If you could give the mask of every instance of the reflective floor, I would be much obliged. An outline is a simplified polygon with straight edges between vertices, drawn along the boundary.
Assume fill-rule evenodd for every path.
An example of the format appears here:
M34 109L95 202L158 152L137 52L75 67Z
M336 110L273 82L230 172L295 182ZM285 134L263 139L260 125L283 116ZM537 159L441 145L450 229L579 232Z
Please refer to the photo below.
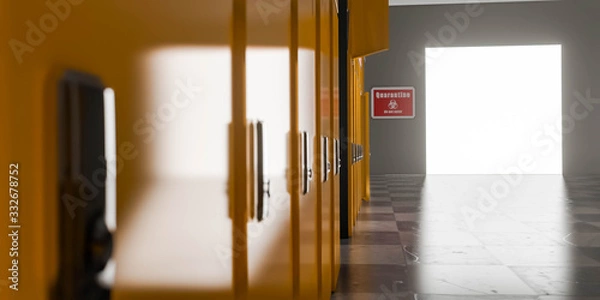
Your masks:
M432 176L387 175L372 177L372 202L363 204L353 238L342 241L342 266L337 292L331 299L357 299L390 300L394 299L447 300L477 299L582 300L600 299L600 176L592 177L564 178L560 176L495 176L436 175Z

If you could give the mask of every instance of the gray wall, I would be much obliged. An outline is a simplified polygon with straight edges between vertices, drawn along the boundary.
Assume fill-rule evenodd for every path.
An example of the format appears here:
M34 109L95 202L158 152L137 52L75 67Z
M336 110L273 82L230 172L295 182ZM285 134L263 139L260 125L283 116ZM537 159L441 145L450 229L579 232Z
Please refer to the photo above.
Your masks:
M470 17L469 27L441 45L448 47L455 46L563 44L563 113L569 115L570 108L577 100L574 94L577 90L584 95L591 89L592 98L600 98L600 0L566 0L559 2L489 4L479 6L484 10L479 17ZM430 47L426 33L430 33L437 38L440 29L451 24L445 15L466 12L466 5L444 5L434 6L390 7L390 50L366 58L366 89L370 91L373 86L414 86L416 90L416 118L412 120L372 120L371 127L371 174L422 174L426 173L425 117L425 85L424 66L415 69L408 55L412 50L424 56L426 47ZM592 104L587 117L576 121L572 132L565 131L563 138L563 155L564 173L570 175L600 174L600 104ZM582 114L583 105L576 111Z

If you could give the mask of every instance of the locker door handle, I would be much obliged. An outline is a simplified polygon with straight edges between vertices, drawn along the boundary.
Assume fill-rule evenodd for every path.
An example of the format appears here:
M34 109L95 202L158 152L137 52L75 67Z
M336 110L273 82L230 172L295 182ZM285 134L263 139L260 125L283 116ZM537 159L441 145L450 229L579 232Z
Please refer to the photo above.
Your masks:
M302 194L305 195L310 192L310 182L313 178L313 171L311 165L310 153L311 153L309 134L305 131L301 133L301 141L302 163L301 161L302 167Z
M364 146L361 145L360 151L361 155L361 160L365 159L364 158Z
M329 177L329 174L331 170L331 165L329 161L329 155L328 151L329 147L329 138L324 136L323 138L322 136L322 152L323 166L322 164L323 170L323 176L322 180L323 182L327 182Z
M338 175L341 170L342 161L341 156L341 145L340 140L336 139L335 140L335 153L334 164L335 162L334 171L335 175Z
M357 161L359 162L361 161L363 157L362 156L362 145L357 145L357 150L358 156Z
M107 153L108 139L112 140L107 131L106 125L115 120L107 120L105 113L107 109L106 89L99 77L90 74L74 71L66 71L60 80L58 86L58 165L59 191L58 200L63 205L58 212L58 219L60 230L58 267L59 277L54 296L59 299L91 299L106 300L110 299L110 290L109 283L99 280L101 273L106 269L113 254L113 236L106 222L108 185L107 177L110 170L105 157L115 153ZM82 190L86 187L95 191L92 195L83 195ZM84 207L69 199L86 199Z
M361 161L362 159L362 145L357 145L358 151L358 161Z
M343 162L341 155L341 142L338 138L338 150L337 148L338 154L337 152L338 160L338 175L341 171Z
M268 172L266 138L267 132L265 123L262 121L256 121L253 127L254 131L254 159L255 181L254 179L255 187L255 191L253 207L256 213L255 218L256 221L260 222L264 220L268 217L269 210L270 188L270 180L268 174Z
M360 145L360 151L359 149L360 157L361 162L364 158L363 147L364 146Z
M337 139L333 139L333 167L334 175L337 175Z

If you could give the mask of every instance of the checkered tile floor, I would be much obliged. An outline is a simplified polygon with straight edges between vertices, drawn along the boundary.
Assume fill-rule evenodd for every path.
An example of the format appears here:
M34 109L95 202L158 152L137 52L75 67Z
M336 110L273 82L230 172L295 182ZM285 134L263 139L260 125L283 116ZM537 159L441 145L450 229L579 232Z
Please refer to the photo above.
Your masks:
M592 177L564 178L560 176L468 176L458 175L440 176L386 175L372 177L371 202L363 202L353 238L342 241L342 266L337 292L331 299L414 300L522 299L535 300L600 300L600 176Z

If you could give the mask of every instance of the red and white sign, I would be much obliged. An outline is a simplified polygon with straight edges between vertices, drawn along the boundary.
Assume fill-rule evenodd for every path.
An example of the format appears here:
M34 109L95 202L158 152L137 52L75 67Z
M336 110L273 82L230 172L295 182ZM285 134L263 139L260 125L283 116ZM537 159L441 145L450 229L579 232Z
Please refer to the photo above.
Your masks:
M415 117L415 91L414 87L374 87L371 92L371 99L372 119L411 119Z

